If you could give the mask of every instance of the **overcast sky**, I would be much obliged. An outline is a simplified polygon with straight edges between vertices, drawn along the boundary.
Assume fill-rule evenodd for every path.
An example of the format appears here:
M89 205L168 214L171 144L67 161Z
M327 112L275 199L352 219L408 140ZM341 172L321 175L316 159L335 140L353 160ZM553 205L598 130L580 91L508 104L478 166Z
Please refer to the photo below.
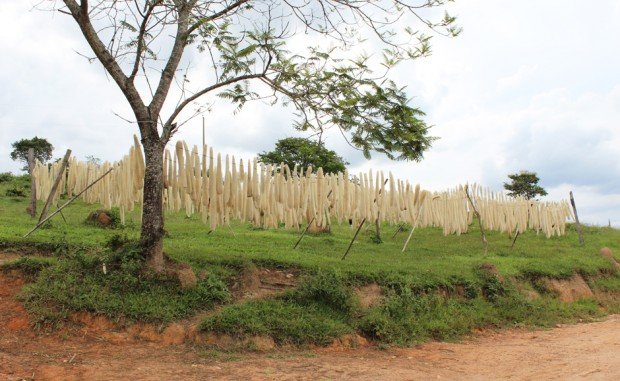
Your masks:
M399 84L406 85L415 105L427 112L426 122L435 126L431 134L440 137L421 163L393 162L377 154L368 162L336 134L329 134L326 144L351 162L351 173L372 168L393 172L398 176L432 190L440 190L467 182L477 182L500 191L507 174L522 170L536 171L551 200L567 198L570 189L575 193L581 219L592 224L620 226L620 39L620 0L589 2L571 0L539 1L459 0L451 7L464 31L457 39L433 38L433 56L399 66L392 76ZM20 164L10 161L11 141L36 136L47 138L55 146L54 157L61 157L68 147L80 158L90 155L111 161L120 159L127 151L137 127L121 120L114 113L130 118L131 114L120 92L105 75L100 65L90 64L74 51L88 52L77 28L67 16L31 10L33 2L21 0L0 0L0 172L19 172ZM219 151L249 158L262 151L271 149L277 139L295 135L290 111L257 103L248 105L237 115L222 100L207 115L207 142ZM185 126L176 137L187 140L189 144L201 144L201 119L197 118Z

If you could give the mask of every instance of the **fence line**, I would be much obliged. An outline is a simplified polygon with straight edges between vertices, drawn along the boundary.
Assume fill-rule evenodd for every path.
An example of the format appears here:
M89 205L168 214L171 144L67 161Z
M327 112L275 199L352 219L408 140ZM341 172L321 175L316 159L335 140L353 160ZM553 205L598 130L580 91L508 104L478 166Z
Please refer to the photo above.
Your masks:
M214 152L213 147L204 147L201 153L195 145L191 151L185 142L178 141L173 151L166 150L163 164L164 206L167 211L183 211L188 217L199 213L201 218L212 230L233 220L249 221L256 227L298 229L307 221L313 220L315 227L322 228L335 223L350 223L356 227L360 220L413 224L419 214L417 227L441 227L445 235L467 233L473 219L473 209L462 185L442 192L432 192L379 171L358 174L353 178L347 171L328 175L320 169L265 165L253 160L238 160L234 157ZM70 196L77 194L95 179L112 167L116 167L112 173L81 196L86 203L101 203L104 208L119 207L123 222L127 211L131 211L142 202L143 180L145 165L139 140L134 136L134 144L120 162L97 165L72 158L55 196L55 202L62 192ZM480 213L483 229L513 233L531 229L544 234L548 237L565 234L566 221L573 218L568 201L546 202L510 197L474 184L468 187L472 200ZM37 163L34 172L39 198L46 197L50 192L54 175L59 169L59 163L48 165Z

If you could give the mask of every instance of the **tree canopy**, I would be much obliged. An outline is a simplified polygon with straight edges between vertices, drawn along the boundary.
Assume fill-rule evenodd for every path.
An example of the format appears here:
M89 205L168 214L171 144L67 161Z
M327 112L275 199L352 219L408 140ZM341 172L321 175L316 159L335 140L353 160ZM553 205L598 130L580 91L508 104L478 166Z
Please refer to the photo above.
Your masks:
M547 195L546 189L538 185L540 179L535 172L526 171L522 171L514 174L509 174L508 176L511 181L508 183L504 183L504 188L508 191L508 195L514 197L520 196L530 200L538 196L543 196Z
M348 2L321 0L296 2L272 0L258 2L250 0L140 0L125 2L112 2L104 0L62 0L66 7L59 10L74 17L94 53L123 92L140 120L156 119L153 126L141 125L143 132L151 134L160 130L159 136L164 143L191 117L206 110L202 96L214 93L241 107L250 100L261 99L294 107L297 113L296 127L301 130L321 130L335 126L348 135L347 140L369 157L371 150L382 152L392 159L420 160L434 139L428 133L429 128L422 119L425 113L411 105L404 88L389 80L386 73L400 62L430 54L430 36L413 28L414 20L430 31L453 36L461 31L454 24L455 18L446 13L440 17L435 10L451 0L390 0L378 3L366 0ZM194 55L204 53L211 63L207 71L202 66L200 75L209 81L195 86L190 65L180 66L190 50ZM291 51L289 42L303 33L314 46ZM351 54L351 48L356 45L377 49L381 54ZM173 104L167 117L160 115L166 100ZM172 88L177 100L167 99ZM318 42L331 41L329 45Z
M325 173L330 173L343 172L349 163L347 162L334 151L327 149L324 145L305 138L299 138L290 137L288 138L277 140L274 150L257 154L261 163L277 165L284 162L291 170L296 166L303 168L310 166L316 169L320 166Z
M25 163L25 165L21 170L28 170L28 150L33 147L34 151L34 157L44 164L52 158L52 153L54 148L52 144L48 142L45 138L40 138L36 136L31 139L22 139L12 143L13 150L10 154L11 160L18 161Z

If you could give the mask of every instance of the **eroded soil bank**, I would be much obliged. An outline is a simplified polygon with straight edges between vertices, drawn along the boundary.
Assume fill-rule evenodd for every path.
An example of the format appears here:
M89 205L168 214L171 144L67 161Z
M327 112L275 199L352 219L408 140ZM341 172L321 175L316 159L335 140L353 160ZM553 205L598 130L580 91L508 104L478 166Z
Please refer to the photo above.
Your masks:
M310 351L273 351L257 354L231 354L209 351L187 345L171 345L142 341L109 340L112 332L74 328L61 329L50 334L35 333L31 330L26 312L14 298L24 282L20 277L0 273L0 376L1 380L111 380L115 379L160 380L228 379L233 380L368 380L463 379L467 380L508 379L620 379L620 315L612 315L599 322L562 326L546 331L515 330L500 332L484 332L462 343L429 343L415 348L379 350L375 348L347 349L328 348Z

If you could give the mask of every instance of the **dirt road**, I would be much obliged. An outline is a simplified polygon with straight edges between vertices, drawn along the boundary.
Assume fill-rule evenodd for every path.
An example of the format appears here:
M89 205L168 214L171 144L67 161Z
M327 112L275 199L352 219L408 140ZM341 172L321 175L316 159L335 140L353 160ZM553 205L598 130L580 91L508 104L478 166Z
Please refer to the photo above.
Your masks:
M498 333L484 333L463 343L429 343L416 348L381 350L370 348L351 350L324 349L304 352L279 352L234 355L210 352L183 345L164 347L158 344L141 341L115 341L99 333L77 329L60 331L49 335L35 334L29 327L27 315L14 296L24 282L18 277L0 273L0 380L114 380L118 379L137 380L368 380L479 380L500 379L523 380L539 379L576 380L620 380L620 315L613 315L599 322L565 326L546 331L515 330Z

